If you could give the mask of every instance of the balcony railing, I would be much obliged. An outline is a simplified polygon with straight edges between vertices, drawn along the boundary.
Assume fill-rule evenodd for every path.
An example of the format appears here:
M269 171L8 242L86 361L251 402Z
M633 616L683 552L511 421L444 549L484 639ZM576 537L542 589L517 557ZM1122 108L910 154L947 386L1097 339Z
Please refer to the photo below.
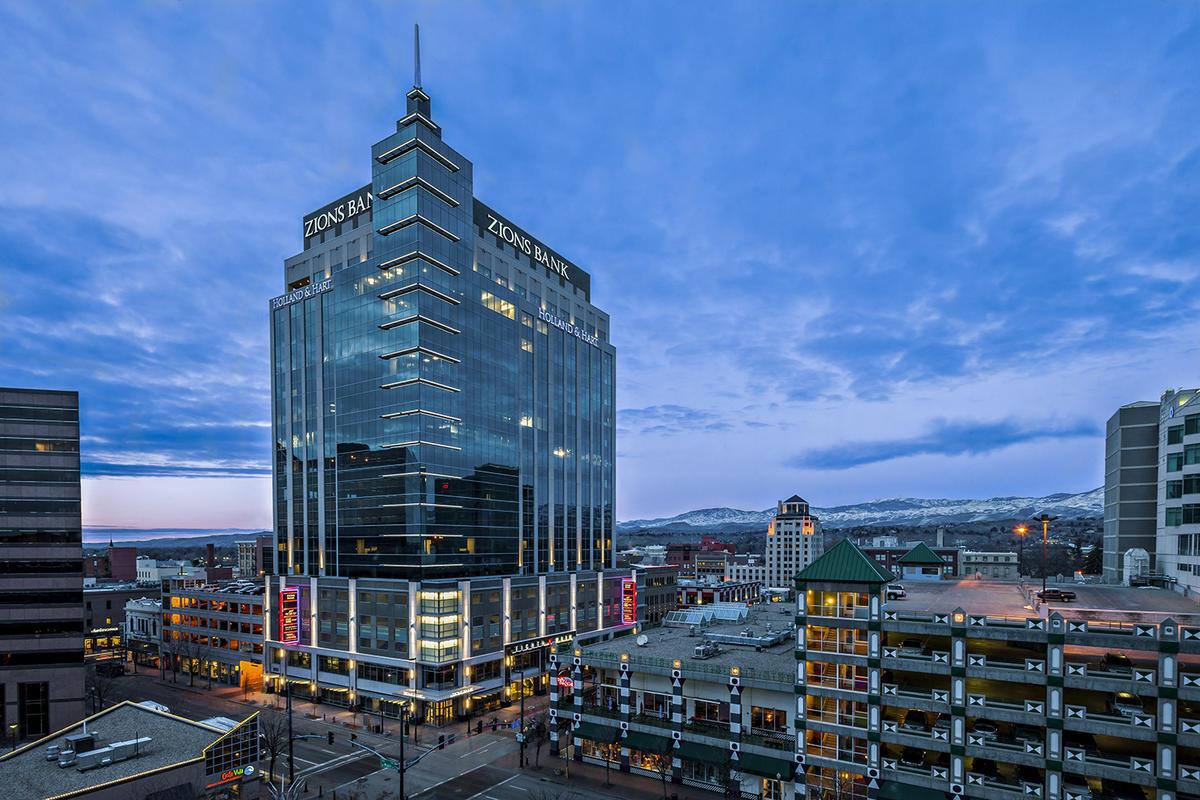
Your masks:
M727 720L720 721L696 719L691 719L686 724L686 729L700 735L704 735L722 738L728 738L730 734L730 728Z
M747 743L784 750L795 751L795 736L783 731L776 731L764 729L751 728L748 732L743 732L742 741Z
M613 719L620 719L622 715L617 705L610 709L603 705L592 704L590 705L585 703L582 708L582 713L592 715Z

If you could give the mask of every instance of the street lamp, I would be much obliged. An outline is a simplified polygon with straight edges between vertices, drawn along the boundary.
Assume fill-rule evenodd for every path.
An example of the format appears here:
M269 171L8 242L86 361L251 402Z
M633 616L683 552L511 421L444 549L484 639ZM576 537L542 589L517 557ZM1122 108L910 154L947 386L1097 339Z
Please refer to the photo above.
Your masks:
M11 732L12 746L12 751L15 751L16 746L18 729L19 725L15 722L8 725Z
M1048 531L1049 523L1059 518L1056 516L1052 516L1044 513L1034 519L1035 522L1041 522L1043 530L1042 565L1042 588L1043 594L1046 590L1047 574L1047 553Z
M519 731L520 745L519 763L522 770L525 766L525 746L526 742L525 727L525 688L524 681L526 668L522 667L514 670L518 674L520 697L520 727Z
M1028 532L1028 526L1022 523L1014 527L1014 534L1018 537L1019 545L1018 570L1018 579L1020 579L1023 566L1023 547L1026 535Z

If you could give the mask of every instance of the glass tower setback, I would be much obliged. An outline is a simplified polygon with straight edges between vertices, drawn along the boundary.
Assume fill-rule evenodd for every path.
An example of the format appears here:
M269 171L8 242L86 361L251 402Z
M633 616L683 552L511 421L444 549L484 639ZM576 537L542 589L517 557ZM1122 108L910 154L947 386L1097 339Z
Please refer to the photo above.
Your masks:
M615 352L608 339L609 317L590 303L590 276L473 196L472 163L444 142L424 90L414 86L394 132L371 147L371 184L304 218L304 251L284 262L287 293L270 301L274 446L275 526L279 574L422 579L600 569L614 565L613 525Z

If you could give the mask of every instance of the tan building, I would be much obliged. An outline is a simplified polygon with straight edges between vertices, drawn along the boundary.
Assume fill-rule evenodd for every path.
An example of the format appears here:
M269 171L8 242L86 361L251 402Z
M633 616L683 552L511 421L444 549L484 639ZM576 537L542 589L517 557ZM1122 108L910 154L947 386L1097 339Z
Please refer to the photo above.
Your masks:
M962 573L964 578L972 578L1006 580L1015 580L1019 577L1018 562L1018 554L1013 552L962 551Z

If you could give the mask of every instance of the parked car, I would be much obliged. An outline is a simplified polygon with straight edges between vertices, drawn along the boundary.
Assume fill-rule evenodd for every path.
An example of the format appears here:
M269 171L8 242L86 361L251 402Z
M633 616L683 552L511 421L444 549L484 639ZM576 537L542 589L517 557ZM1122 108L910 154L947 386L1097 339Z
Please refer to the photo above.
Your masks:
M981 758L975 757L969 771L990 778L994 779L998 777L999 773L997 765L995 761L991 759Z
M910 709L906 714L900 726L902 729L924 732L930 730L925 712L915 709Z
M922 640L915 638L908 638L901 641L898 651L901 656L922 656L926 654L925 644Z
M1036 596L1038 600L1043 602L1054 601L1069 602L1075 600L1077 596L1075 592L1056 588L1048 588L1044 590L1037 592Z
M903 751L900 760L905 765L916 767L923 767L925 759L925 751L915 747L906 747Z
M951 727L951 715L944 713L939 713L935 719L932 727L936 730L942 730L949 731Z
M1091 800L1093 796L1090 785L1083 776L1076 775L1068 773L1064 773L1063 778L1064 790L1071 795L1086 800Z
M885 590L886 600L895 600L904 599L908 596L905 587L900 584L889 584Z
M1020 782L1038 785L1044 784L1044 774L1042 770L1028 765L1019 765L1017 769L1017 777Z
M1044 736L1041 730L1033 726L1027 725L1015 725L1013 731L1013 740L1019 743L1030 742L1040 743L1044 741Z
M1143 713L1143 706L1140 697L1130 692L1117 692L1109 695L1107 702L1107 707L1109 712L1124 717L1131 717L1136 713Z
M998 726L995 722L985 719L977 719L972 722L971 728L972 732L990 741L997 740L999 731Z
M1128 656L1122 653L1107 652L1096 664L1095 668L1101 671L1123 675L1132 675L1133 668L1132 663Z
M158 702L150 700L142 700L136 704L159 712L170 713L170 708Z

